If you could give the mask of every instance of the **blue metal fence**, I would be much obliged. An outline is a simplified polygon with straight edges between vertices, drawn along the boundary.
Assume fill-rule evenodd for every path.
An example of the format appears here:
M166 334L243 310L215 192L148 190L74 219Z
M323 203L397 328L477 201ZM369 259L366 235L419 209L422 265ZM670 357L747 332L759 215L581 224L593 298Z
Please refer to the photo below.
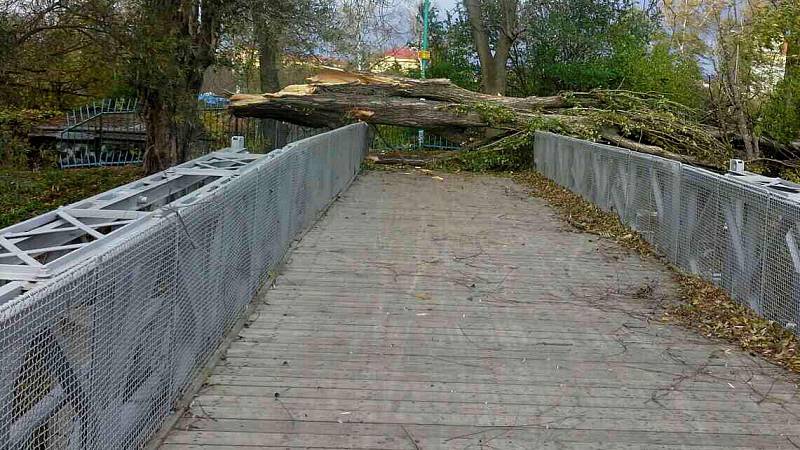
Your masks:
M418 129L405 127L379 125L375 127L375 138L373 144L373 150L400 151L441 150L458 150L461 148L460 144L450 141L445 138L430 132L424 132Z
M146 139L146 129L140 117L138 101L117 99L99 101L91 105L74 110L67 114L66 127L59 133L57 146L59 166L65 168L108 166L138 164L143 161ZM245 136L249 151L263 153L279 148L288 143L317 134L320 130L301 127L269 119L237 118L232 116L223 104L209 105L204 102L200 106L200 124L195 137L191 143L188 158L194 158L225 146L232 136Z

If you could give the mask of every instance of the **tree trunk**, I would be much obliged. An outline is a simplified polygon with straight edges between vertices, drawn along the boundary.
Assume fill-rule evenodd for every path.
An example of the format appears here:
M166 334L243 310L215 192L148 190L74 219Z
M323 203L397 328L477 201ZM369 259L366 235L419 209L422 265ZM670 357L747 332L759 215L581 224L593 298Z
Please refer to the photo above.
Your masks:
M141 117L147 131L146 138L146 148L144 160L144 168L147 174L158 172L183 162L190 156L192 144L196 142L201 129L197 96L202 87L204 70L208 66L199 64L194 66L181 67L174 79L170 89L155 89L144 87L140 89Z
M281 54L279 44L277 41L277 34L271 29L271 24L263 18L258 21L259 14L254 12L255 31L259 52L259 73L261 92L275 92L280 90L279 71L281 60L280 61ZM262 141L266 142L269 149L276 149L281 147L278 141L279 122L275 120L266 120L261 129L262 137Z
M141 15L143 22L136 26L144 34L132 36L130 44L131 62L130 82L136 88L142 109L141 115L147 131L145 160L144 165L147 172L152 173L166 169L185 160L190 155L190 146L199 129L198 104L197 96L202 86L204 72L214 61L225 2L218 0L193 1L187 0L149 0L141 4Z
M141 117L146 128L146 148L144 160L144 168L146 173L153 173L164 170L185 161L190 155L191 144L196 139L199 126L199 119L196 104L196 90L185 93L188 101L175 101L171 99L165 99L157 94L153 93L142 99Z
M275 27L278 27L257 11L253 11L255 32L259 53L259 64L260 86L262 92L275 92L281 89L279 78L279 73L281 65L281 59L282 49L279 42L280 30Z
M728 90L735 121L739 135L742 137L745 151L745 159L752 160L760 157L758 142L754 135L752 127L752 123L748 116L745 105L742 93L742 86L739 85L738 76L736 69L737 65L729 64L730 68L728 76L724 80L728 86Z
M359 120L369 123L421 128L468 147L480 147L502 139L523 136L531 137L536 129L554 130L579 136L598 135L601 127L620 146L668 157L672 154L695 156L697 161L706 160L703 164L721 166L721 161L729 158L727 146L704 126L665 108L660 99L645 95L637 102L634 92L600 91L588 93L566 93L560 96L515 98L494 96L465 90L444 79L420 80L384 75L351 73L329 70L312 77L310 84L290 86L279 92L260 95L239 94L231 98L231 110L236 116L276 119L314 128L337 127ZM630 111L620 108L619 98L633 105Z
M463 0L468 15L475 47L479 58L482 81L482 91L487 94L496 95L505 95L507 87L507 64L511 49L516 38L518 0L500 0L501 25L497 33L497 41L493 47L490 41L488 25L484 19L484 15L481 5L481 0Z

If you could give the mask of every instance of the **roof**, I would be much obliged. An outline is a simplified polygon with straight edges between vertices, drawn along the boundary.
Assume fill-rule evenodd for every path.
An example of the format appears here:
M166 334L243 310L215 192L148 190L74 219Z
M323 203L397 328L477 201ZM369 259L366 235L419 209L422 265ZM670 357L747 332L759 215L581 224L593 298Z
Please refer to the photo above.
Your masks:
M417 59L417 52L413 49L406 47L397 47L399 48L394 48L384 53L384 56L388 57L392 57L400 59Z

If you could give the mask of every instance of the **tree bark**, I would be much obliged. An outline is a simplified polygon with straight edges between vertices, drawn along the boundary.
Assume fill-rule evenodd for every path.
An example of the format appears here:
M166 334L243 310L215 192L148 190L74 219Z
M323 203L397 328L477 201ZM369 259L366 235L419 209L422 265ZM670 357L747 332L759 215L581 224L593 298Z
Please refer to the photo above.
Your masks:
M574 130L582 136L603 126L606 139L622 147L688 162L702 159L687 157L698 153L705 158L717 156L715 164L707 161L705 165L719 165L719 161L727 158L727 149L722 141L710 135L706 127L658 110L659 101L649 108L645 102L631 112L620 109L614 95L620 95L630 101L632 92L601 91L594 93L568 93L563 96L518 98L493 96L464 90L443 79L419 80L382 75L328 71L311 78L309 84L290 86L279 92L260 95L236 95L232 97L230 109L235 116L277 119L309 127L338 127L354 121L425 129L471 148L487 145L506 137L523 134L531 136L534 129ZM633 125L644 116L654 129ZM636 139L624 135L621 129L633 133ZM649 119L663 117L664 123Z
M253 9L254 32L257 42L259 53L259 71L260 87L262 92L277 92L281 88L279 77L281 62L282 49L280 45L279 38L282 33L281 26L268 18L261 4L255 2ZM262 139L269 142L272 148L279 148L285 145L280 138L283 133L282 124L276 120L268 120L261 129Z
M259 95L243 94L233 96L230 109L235 116L275 119L315 128L333 128L359 120L371 124L403 126L425 130L470 148L484 146L514 134L529 133L535 129L548 129L579 136L592 135L622 147L691 164L722 168L731 156L730 148L744 148L748 138L751 145L787 159L795 159L800 149L800 142L783 145L763 137L755 138L745 122L744 133L716 128L676 114L671 108L662 111L660 97L627 91L597 91L586 93L569 93L545 97L500 97L466 90L445 79L423 80L367 73L351 73L339 70L328 69L309 79L309 84L290 86L278 92ZM642 116L657 122L638 122ZM727 80L720 80L724 88L729 89ZM632 99L652 100L636 104ZM629 104L629 111L619 105Z
M204 72L214 61L220 29L220 20L225 2L221 0L197 1L176 0L156 1L143 2L144 23L139 24L147 34L136 36L139 42L131 42L132 66L131 82L136 89L142 105L142 118L147 130L146 147L144 166L147 173L152 173L166 169L185 160L189 154L189 147L199 128L197 96L202 86Z
M185 112L180 112L168 103L160 100L155 96L144 98L141 114L147 130L146 139L146 150L144 160L144 169L146 173L154 173L165 169L187 159L189 152L189 145L194 129L194 121L190 120L177 123L176 117L185 117Z
M499 97L470 91L459 87L444 79L417 80L407 78L329 70L309 79L311 83L306 85L290 86L278 93L258 95L240 94L232 97L231 110L235 116L270 118L315 128L336 127L358 120L370 123L422 128L461 144L477 144L502 134L510 128L524 127L526 122L539 116L543 110L555 112L568 106L568 102L563 96L517 98L511 97ZM478 112L482 105L494 106L513 112L513 118L507 123L493 123ZM576 117L562 117L563 121L581 121Z
M601 132L601 137L605 140L615 145L642 153L650 154L663 157L663 158L672 159L686 164L699 165L705 165L702 161L697 158L685 155L681 155L666 151L660 147L641 143L621 136L616 129L606 129Z
M510 52L516 37L518 20L517 16L518 0L499 0L501 17L501 23L497 33L496 42L493 49L490 37L489 26L485 21L485 17L480 0L463 0L468 15L475 47L479 58L482 78L482 91L487 94L498 95L505 95L507 88L507 64Z
M254 6L253 14L254 30L259 52L259 64L260 86L262 92L275 92L280 90L279 72L281 65L281 58L282 50L279 42L279 38L282 33L281 27L269 20L264 12L259 10L258 6Z
M187 70L182 73L185 78L182 82L183 89L179 88L177 83L171 92L166 93L159 90L146 90L141 94L141 117L147 131L145 143L144 168L146 173L153 173L161 171L187 160L190 154L191 145L199 134L200 126L197 95L202 86L203 77L198 67L197 71Z

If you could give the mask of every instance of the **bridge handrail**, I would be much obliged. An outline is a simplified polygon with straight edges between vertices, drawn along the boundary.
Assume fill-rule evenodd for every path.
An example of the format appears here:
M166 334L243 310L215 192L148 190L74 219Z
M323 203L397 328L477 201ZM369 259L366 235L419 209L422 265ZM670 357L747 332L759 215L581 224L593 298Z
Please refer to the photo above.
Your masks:
M73 448L98 449L142 447L155 432L254 297L257 290L265 284L292 242L355 178L367 149L367 125L355 124L293 143L256 160L252 165L209 190L195 190L156 209L151 218L86 259L28 291L23 281L10 283L13 294L0 307L0 448ZM200 183L206 173L223 171L215 168L192 167L185 173Z
M797 185L779 180L738 173L720 174L663 158L540 131L536 134L534 150L535 168L548 178L580 195L603 210L616 213L625 224L638 232L673 264L688 272L699 275L723 288L737 301L748 306L760 315L798 333L797 325L800 320L800 205Z

